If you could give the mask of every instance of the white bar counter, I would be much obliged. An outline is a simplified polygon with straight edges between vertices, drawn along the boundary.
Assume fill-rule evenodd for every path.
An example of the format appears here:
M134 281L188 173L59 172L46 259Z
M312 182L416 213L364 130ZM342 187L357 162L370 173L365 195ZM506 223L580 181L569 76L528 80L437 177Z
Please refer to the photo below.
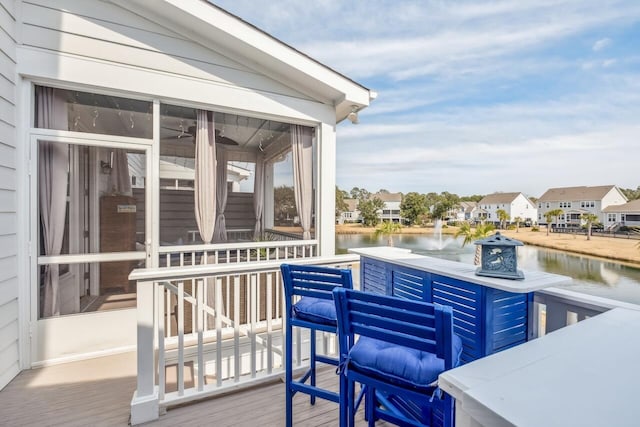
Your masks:
M607 312L558 330L543 337L472 362L440 375L439 382L441 388L456 399L456 427L481 426L492 427L515 426L525 427L582 426L640 426L640 405L637 398L640 385L640 310L616 308Z
M389 247L371 247L367 248L357 248L349 249L349 252L365 257L413 269L441 275L491 288L514 293L527 293L546 288L570 283L572 279L567 276L560 275L537 271L524 271L524 280L516 280L479 276L475 274L477 266L469 264L410 253L408 249Z

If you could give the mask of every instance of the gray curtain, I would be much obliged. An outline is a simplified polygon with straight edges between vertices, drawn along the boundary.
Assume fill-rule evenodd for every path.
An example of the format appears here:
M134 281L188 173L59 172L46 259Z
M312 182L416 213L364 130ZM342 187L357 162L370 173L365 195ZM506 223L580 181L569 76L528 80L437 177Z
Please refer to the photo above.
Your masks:
M194 205L195 215L201 239L205 243L211 243L213 236L216 213L216 155L214 131L213 115L204 110L197 110L196 150L195 159Z
M254 240L259 240L262 235L262 216L264 204L264 176L265 162L264 155L258 154L255 165L254 189L253 200L255 219L256 220L254 228Z
M126 150L122 149L115 149L111 151L113 158L112 170L109 176L109 190L114 194L132 196L131 181L129 169L128 158Z
M310 239L311 235L310 231L311 223L313 195L312 192L312 161L313 157L312 148L312 143L313 137L311 128L297 125L291 125L290 131L291 137L293 165L294 187L294 194L298 215L303 231L303 239Z
M59 255L61 251L65 225L69 161L69 153L67 144L41 141L38 148L38 166L39 206L43 238L44 255ZM68 115L64 94L52 88L36 87L37 111L37 127L51 129L68 129ZM42 317L56 316L60 314L59 264L50 264L45 267L44 276L44 298L41 310Z
M225 216L224 214L227 202L227 155L226 150L221 149L218 156L217 177L216 197L217 209L217 215L215 223L215 228L214 241L227 241L228 237L227 236Z

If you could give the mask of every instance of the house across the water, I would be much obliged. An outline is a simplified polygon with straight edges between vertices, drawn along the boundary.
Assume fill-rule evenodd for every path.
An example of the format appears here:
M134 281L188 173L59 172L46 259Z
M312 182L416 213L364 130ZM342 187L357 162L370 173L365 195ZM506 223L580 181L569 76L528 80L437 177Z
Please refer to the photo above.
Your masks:
M552 210L558 209L562 210L562 214L557 218L552 221L557 221L556 226L560 228L574 228L579 227L583 224L582 214L594 214L602 224L611 223L605 213L606 208L613 205L621 205L627 202L627 199L617 186L613 185L604 185L602 186L588 186L553 188L546 191L538 200L538 222L542 224L547 224L546 213Z
M605 220L605 228L612 231L623 226L632 227L640 227L640 199L636 199L620 205L610 205L603 209L603 212Z
M486 196L478 202L478 208L476 212L476 219L492 222L496 224L500 222L498 211L501 210L505 211L508 216L507 223L514 222L515 218L519 217L524 222L531 222L535 221L537 214L537 210L534 204L522 192L506 192L504 193L495 193Z

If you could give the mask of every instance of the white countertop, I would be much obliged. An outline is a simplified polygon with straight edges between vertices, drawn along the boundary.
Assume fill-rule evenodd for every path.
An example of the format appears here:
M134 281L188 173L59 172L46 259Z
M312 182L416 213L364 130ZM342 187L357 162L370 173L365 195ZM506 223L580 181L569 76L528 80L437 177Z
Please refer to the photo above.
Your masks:
M461 424L497 427L508 426L532 427L545 426L640 426L640 407L637 396L640 383L640 310L616 308L597 316L558 330L543 337L478 360L440 375L439 380L440 387L456 399L456 414Z
M446 276L481 285L514 293L526 293L554 286L570 283L572 279L570 277L537 271L523 271L525 278L521 280L514 280L479 276L475 274L477 266L473 265L415 254L407 249L388 247L371 247L367 248L353 248L348 251L366 257L396 264L402 266Z

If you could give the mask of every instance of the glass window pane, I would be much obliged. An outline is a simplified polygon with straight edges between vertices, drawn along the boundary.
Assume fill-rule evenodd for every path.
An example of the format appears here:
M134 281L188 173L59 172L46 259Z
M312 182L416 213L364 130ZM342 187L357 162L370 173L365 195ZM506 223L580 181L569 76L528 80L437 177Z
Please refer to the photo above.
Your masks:
M254 191L255 162L228 161L227 170L228 191L235 193L253 193Z
M144 268L145 264L144 260L139 261L125 261L94 263L71 264L59 267L58 288L59 301L57 307L59 315L75 314L127 308L134 308L136 304L136 282L128 280L128 276L134 268ZM55 266L39 266L40 277L39 284L40 318L50 317L54 314L45 311L45 301L49 301L45 287L45 278L47 269Z
M194 242L199 238L198 231L194 210L195 149L196 119L196 109L192 108L161 104L160 155L160 244L164 246L181 245Z
M110 135L151 139L153 135L153 127L152 120L153 106L152 102L86 92L36 86L36 106L34 126L41 128ZM65 107L59 110L52 116L38 114L38 110L42 110L39 106L52 100Z
M278 157L273 164L274 176L274 222L275 230L299 235L302 239L302 229L295 200L294 191L293 158L291 148L286 153ZM312 202L311 227L310 231L311 238L315 238L315 195L316 187L315 179L316 175L315 170L315 161L312 162L313 168L311 174L313 185L311 198ZM315 154L315 137L313 143L313 150Z
M143 251L145 239L145 153L130 150L69 144L57 142L39 141L38 166L39 183L38 190L40 233L39 255L46 255L134 251ZM63 242L59 245L55 242L59 237Z
M106 253L145 250L145 154L138 151L46 141L38 141L38 158L37 173L39 224L39 255L44 256L93 253ZM90 311L135 306L135 283L128 281L128 274L135 268L145 267L144 259L124 261L80 264L56 263L39 266L40 277L38 289L41 317L46 317Z
M208 120L213 119L217 166L226 165L226 175L222 170L215 176L218 184L223 173L226 187L226 201L223 205L228 241L246 240L248 233L253 234L255 224L254 203L256 160L263 157L272 163L282 161L291 150L290 125L269 120L208 111ZM178 245L202 242L194 211L194 191L195 185L197 110L189 107L162 104L160 122L160 235L161 245ZM274 190L272 186L273 181L265 178L264 189L265 205L273 200ZM219 242L221 238L215 231L213 243ZM293 182L289 171L290 187ZM217 215L222 211L217 205ZM265 216L271 221L271 213Z

